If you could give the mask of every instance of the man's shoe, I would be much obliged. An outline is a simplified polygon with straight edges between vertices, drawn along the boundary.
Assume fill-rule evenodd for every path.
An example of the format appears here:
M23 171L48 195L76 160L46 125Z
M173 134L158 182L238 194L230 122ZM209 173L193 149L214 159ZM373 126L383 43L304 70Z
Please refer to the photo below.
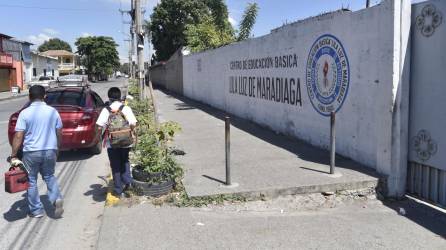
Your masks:
M61 218L62 215L64 211L63 206L63 201L62 199L58 199L53 203L55 204L53 204L55 208L54 215L57 218Z
M45 215L42 213L34 214L30 213L27 215L32 218L41 218Z

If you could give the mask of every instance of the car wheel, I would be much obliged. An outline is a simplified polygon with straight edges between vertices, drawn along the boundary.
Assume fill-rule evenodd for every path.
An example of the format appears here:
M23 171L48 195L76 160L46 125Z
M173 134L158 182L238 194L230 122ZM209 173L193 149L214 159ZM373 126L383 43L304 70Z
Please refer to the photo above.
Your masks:
M101 154L102 150L102 138L100 138L100 139L96 145L91 148L90 147L90 151L91 153L96 155Z

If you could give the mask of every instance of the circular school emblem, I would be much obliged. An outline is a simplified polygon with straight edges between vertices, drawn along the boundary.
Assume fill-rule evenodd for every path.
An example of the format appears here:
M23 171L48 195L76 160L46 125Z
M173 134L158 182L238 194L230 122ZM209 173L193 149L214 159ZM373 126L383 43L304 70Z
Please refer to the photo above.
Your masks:
M341 107L346 98L348 92L350 79L350 73L349 62L346 53L342 44L335 36L327 34L318 38L314 43L310 51L307 62L306 71L306 85L308 94L311 102L316 111L322 115L329 116L331 112L337 112Z

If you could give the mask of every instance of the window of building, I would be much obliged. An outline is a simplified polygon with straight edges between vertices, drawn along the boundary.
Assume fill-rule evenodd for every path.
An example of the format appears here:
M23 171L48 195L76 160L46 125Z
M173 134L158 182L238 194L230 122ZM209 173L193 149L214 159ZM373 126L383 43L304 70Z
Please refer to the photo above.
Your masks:
M52 69L52 76L54 77L55 76L54 73L54 69Z
M42 71L44 72L44 76L47 76L47 70L45 69Z
M37 75L37 69L35 68L33 68L33 76L36 77Z
M65 63L71 63L70 59L68 58L66 58L65 61Z

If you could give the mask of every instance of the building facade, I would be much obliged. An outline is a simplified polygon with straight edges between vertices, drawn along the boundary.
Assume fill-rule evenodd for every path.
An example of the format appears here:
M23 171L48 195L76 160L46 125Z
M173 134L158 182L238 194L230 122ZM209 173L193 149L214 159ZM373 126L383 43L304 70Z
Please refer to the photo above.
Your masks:
M24 88L25 79L30 78L30 75L26 75L26 70L30 68L32 62L30 49L31 43L23 41L16 40L10 36L4 34L0 34L0 92L10 91L12 87L16 86L22 89Z
M59 59L55 57L46 56L41 53L35 52L31 52L32 58L32 66L30 70L31 71L26 73L31 76L30 80L37 80L39 77L44 76L51 76L55 78L56 79L59 75Z
M45 56L54 57L58 59L59 66L58 67L59 74L62 76L63 75L74 74L79 68L77 61L77 55L71 52L64 50L47 50L49 51L42 52L41 55Z

